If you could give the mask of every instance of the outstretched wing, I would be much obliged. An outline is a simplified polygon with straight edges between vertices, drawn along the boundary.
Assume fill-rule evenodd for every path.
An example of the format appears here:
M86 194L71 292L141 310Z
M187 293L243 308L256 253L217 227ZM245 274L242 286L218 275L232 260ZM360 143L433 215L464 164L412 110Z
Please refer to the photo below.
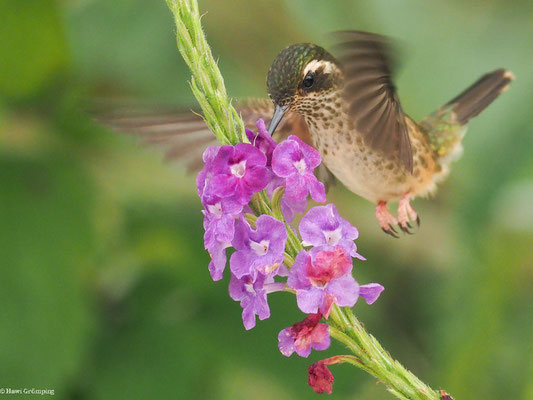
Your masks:
M218 143L213 133L209 130L201 117L191 112L183 112L183 110L163 107L133 107L125 105L119 108L111 106L112 111L100 111L101 105L93 113L97 122L118 132L134 135L140 139L143 144L160 147L165 151L165 161L178 160L190 170L196 171L202 168L202 154L205 148Z
M206 147L219 144L216 138L207 127L202 117L192 112L183 112L183 110L169 109L140 109L126 108L126 110L117 110L113 112L97 113L97 121L117 131L139 136L144 144L161 146L165 148L165 160L182 162L192 171L198 171L202 165L202 154ZM263 118L268 126L274 110L272 102L267 99L250 99L238 102L236 108L241 115L246 128L256 131L255 123L259 118ZM302 117L294 113L289 113L285 117L276 131L274 139L278 142L284 139L291 134L298 136L307 143L311 143L309 132Z
M356 31L344 31L335 33L338 43L334 48L336 57L342 66L345 79L344 95L347 102L349 115L353 120L356 128L363 136L366 144L372 149L397 158L399 164L409 172L413 171L413 160L411 144L400 103L391 77L392 73L391 50L389 42L385 37L371 33Z

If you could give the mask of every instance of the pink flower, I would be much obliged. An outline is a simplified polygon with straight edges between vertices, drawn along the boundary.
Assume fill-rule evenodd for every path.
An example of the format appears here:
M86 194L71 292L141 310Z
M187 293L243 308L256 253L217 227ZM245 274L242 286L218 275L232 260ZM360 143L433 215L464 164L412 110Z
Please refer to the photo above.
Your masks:
M313 248L308 252L303 250L298 254L290 271L287 282L289 287L296 290L297 302L299 309L306 313L315 313L320 311L327 319L333 304L351 307L355 304L359 296L363 297L368 304L372 304L379 296L384 289L382 285L375 283L360 286L351 275L353 265L351 258L342 246L338 245L331 249L320 247Z
M303 357L308 357L312 348L316 350L326 350L330 345L329 325L319 322L323 316L319 313L310 315L302 321L295 324L281 331L278 336L278 346L282 354L288 357L294 352Z
M319 311L327 318L334 303L340 306L353 306L356 302L359 295L359 286L351 274L352 268L352 260L343 247L337 246L331 250L322 250L318 248L313 248L309 252L301 251L296 258L290 271L287 283L289 287L296 290L297 302L299 309L306 313L315 313Z

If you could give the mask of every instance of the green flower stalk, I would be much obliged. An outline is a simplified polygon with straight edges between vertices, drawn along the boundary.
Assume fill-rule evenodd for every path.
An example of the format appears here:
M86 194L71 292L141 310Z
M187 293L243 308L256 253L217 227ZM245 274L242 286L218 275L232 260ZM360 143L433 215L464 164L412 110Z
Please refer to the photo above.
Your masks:
M260 136L266 129L262 120L258 122L259 135L251 137L227 95L223 79L203 33L197 0L166 0L175 17L178 49L192 72L191 88L202 109L205 121L223 146L219 148L208 148L204 154L206 166L197 179L198 190L205 208L206 246L212 258L210 269L213 279L221 279L226 263L225 249L232 245L237 251L231 256L230 265L231 271L230 296L242 304L245 329L254 328L256 315L262 320L270 315L266 295L278 291L296 292L299 309L310 315L305 320L279 332L280 351L287 356L295 352L306 357L312 349L323 350L329 346L330 337L345 345L351 354L331 357L309 366L309 383L317 393L331 392L333 377L327 366L342 363L351 364L367 372L383 383L390 393L402 400L427 400L452 399L443 391L435 391L396 361L366 329L347 305L353 305L360 295L371 305L383 290L380 284L358 285L351 274L353 258L360 258L353 240L357 237L357 230L339 216L334 205L313 207L303 219L297 232L288 222L286 204L306 204L308 193L316 202L326 201L324 186L312 175L321 158L314 149L292 136L277 146L268 135ZM284 268L289 268L287 282L275 282L274 277L288 274L277 272ZM327 219L329 225L333 220L339 227L328 231L320 225ZM280 181L285 183L266 190L269 184ZM312 237L322 238L325 243L312 243ZM320 304L316 303L317 293L323 296ZM247 204L254 214L244 210ZM307 252L310 242L314 247ZM269 181L274 175L278 181ZM318 322L324 318L327 324Z
M247 142L243 122L227 95L224 81L202 30L197 1L183 1L167 0L167 4L173 13L177 31L177 46L182 56L192 73L192 77L190 82L193 93L202 109L203 116L208 126L222 144L234 144L238 142Z

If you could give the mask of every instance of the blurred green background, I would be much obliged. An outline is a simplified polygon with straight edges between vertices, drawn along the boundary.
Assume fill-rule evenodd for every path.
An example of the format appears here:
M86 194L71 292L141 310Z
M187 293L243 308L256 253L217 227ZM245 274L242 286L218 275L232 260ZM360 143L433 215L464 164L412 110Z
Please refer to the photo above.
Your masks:
M293 299L283 294L270 296L272 317L246 333L241 324L240 307L227 296L227 280L213 284L207 270L208 258L202 243L202 220L193 178L179 166L163 163L160 151L141 147L134 138L118 135L97 125L83 110L87 99L129 97L190 107L194 102L187 83L189 75L176 49L172 17L163 0L1 0L0 13L0 387L54 389L59 399L299 399L318 398L307 385L307 367L311 362L343 351L340 345L306 359L282 356L277 349L277 332L302 318ZM329 193L341 213L359 228L358 248L368 261L356 265L356 278L363 283L378 281L387 288L376 305L356 304L356 313L394 356L435 388L445 388L457 399L533 399L533 128L533 2L470 0L436 1L200 0L205 29L233 97L265 96L265 75L274 56L286 45L301 41L321 42L328 31L347 28L368 30L396 37L404 55L397 82L404 109L418 120L457 94L484 73L503 66L517 75L513 87L470 124L464 154L434 199L413 202L423 221L419 234L395 240L380 232L373 215L373 205L356 197L338 185ZM334 399L392 399L374 379L349 366L334 366Z

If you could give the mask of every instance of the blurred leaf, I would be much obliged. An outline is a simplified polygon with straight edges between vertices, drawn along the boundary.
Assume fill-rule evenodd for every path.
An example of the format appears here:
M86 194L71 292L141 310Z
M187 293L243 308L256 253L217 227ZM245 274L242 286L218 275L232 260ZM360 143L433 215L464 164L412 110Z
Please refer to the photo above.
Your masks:
M158 101L181 102L187 105L194 104L188 82L191 75L177 51L171 16L164 1L128 0L93 0L77 3L66 3L66 28L74 57L74 65L77 76L82 82L88 82L93 92L97 90L105 95L122 97L136 95L140 92L148 96L156 94Z
M0 193L0 258L1 262L0 297L1 308L0 319L0 374L4 387L34 387L60 390L68 378L78 371L91 331L91 312L81 280L82 271L90 266L92 235L90 219L91 186L81 172L70 162L56 156L54 159L29 162L6 159L0 160L0 179L2 186Z
M88 389L95 399L112 399L121 398L136 399L159 398L209 398L211 378L210 371L217 366L212 360L217 354L211 347L215 344L205 339L205 335L194 322L194 315L186 311L194 298L177 287L175 279L160 271L152 271L146 273L135 289L121 304L108 304L104 312L105 321L103 334L95 349L92 369L88 371L92 384ZM117 311L123 315L117 319L116 315Z
M368 19L365 14L368 7L362 7L358 6L358 2L347 0L339 0L334 3L332 2L317 0L285 0L286 9L290 12L293 19L301 23L303 28L307 28L309 34L314 36L313 40L321 41L319 34L324 34L332 31L350 29L362 29L361 23ZM320 24L310 24L309 21L320 21Z
M0 0L0 13L2 20L0 28L0 95L17 100L29 97L34 95L44 88L59 71L66 66L68 58L63 29L56 2L49 0Z
M531 308L531 296L528 286L531 286L531 261L532 256L531 239L526 235L507 233L503 235L498 231L485 233L482 256L470 265L466 275L462 280L460 289L456 291L454 312L448 318L455 328L442 333L441 342L444 346L439 350L441 360L448 365L447 389L459 398L518 398L519 393L526 387L528 373L524 366L531 357L531 337L533 329L531 322L531 313L525 315L525 321L520 317ZM508 329L512 325L515 329L521 324L520 330ZM511 356L512 350L517 352Z

